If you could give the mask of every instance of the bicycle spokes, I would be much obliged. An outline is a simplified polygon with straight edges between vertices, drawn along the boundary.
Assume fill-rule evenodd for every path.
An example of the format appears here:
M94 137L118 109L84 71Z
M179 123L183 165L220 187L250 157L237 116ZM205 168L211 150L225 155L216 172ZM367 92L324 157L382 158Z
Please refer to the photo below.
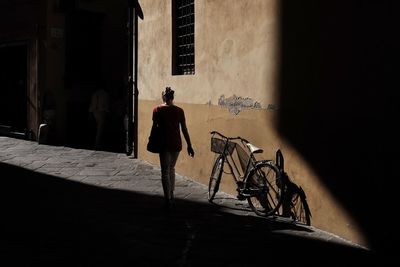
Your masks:
M209 201L212 201L214 198L219 189L219 185L220 183L221 177L223 170L223 166L224 162L222 156L219 156L216 160L213 167L212 172L210 176L209 187L208 195Z
M276 167L270 163L264 161L264 163L257 165L255 170L251 174L248 178L247 181L249 188L256 188L248 198L249 205L257 214L262 215L270 215L274 213L279 207L281 203L282 195L282 191L278 184L280 182L280 178L279 173Z

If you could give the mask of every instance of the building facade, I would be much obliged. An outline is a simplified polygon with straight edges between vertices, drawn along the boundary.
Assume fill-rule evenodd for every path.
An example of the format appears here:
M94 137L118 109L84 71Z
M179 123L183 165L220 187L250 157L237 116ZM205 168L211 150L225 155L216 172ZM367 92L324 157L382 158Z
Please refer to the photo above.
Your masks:
M1 81L1 109L0 128L3 134L38 140L39 124L47 124L49 128L46 135L46 143L66 145L85 148L93 148L95 132L94 122L89 109L92 94L100 88L108 89L110 100L110 109L106 131L106 149L119 152L124 151L125 141L124 116L126 112L126 97L128 69L128 37L127 33L128 1L96 1L84 0L80 1L50 0L20 0L16 1L0 1L0 25Z
M139 108L139 126L138 136L139 158L158 164L158 156L146 151L146 144L152 121L152 107L161 103L161 92L169 85L175 90L175 104L184 108L188 127L196 154L194 160L187 155L184 148L177 165L177 172L193 178L197 181L207 185L215 155L210 150L210 132L216 130L227 136L242 136L265 151L259 158L274 159L277 149L282 149L285 159L285 166L290 177L305 190L312 213L312 224L317 227L339 235L345 238L365 245L366 241L357 222L335 197L312 164L308 162L307 156L282 133L282 121L289 112L300 112L292 110L283 110L288 108L282 98L292 96L285 96L282 89L282 64L287 64L282 56L282 17L280 1L274 0L203 0L187 1L141 0L140 4L143 12L143 20L139 20L138 66ZM235 195L236 185L231 177L222 178L222 190ZM179 62L183 64L183 70L176 69ZM297 125L296 116L293 116L294 121L286 123Z

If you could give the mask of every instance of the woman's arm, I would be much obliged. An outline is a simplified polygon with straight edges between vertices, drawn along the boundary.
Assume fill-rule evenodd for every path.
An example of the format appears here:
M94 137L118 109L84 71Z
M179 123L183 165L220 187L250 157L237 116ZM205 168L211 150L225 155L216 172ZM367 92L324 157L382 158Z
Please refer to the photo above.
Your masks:
M184 119L181 123L181 127L183 135L187 144L187 149L189 156L194 157L194 150L193 150L189 134L187 128L185 120Z

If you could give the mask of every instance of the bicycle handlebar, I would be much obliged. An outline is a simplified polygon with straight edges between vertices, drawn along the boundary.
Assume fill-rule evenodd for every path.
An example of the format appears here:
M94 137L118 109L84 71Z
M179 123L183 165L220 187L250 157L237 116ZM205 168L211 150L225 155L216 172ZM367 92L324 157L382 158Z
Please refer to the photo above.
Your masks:
M239 136L235 137L228 137L222 134L217 131L211 131L210 134L214 135L216 134L220 136L225 139L230 140L241 140L247 143L251 143L249 141Z

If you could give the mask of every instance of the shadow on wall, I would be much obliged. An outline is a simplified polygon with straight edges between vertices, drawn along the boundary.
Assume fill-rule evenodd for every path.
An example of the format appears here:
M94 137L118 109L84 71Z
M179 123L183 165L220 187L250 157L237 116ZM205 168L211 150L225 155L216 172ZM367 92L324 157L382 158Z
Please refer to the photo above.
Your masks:
M397 228L389 219L393 215L395 202L391 184L395 179L394 166L395 159L394 138L400 136L391 127L392 123L399 120L392 115L398 113L399 85L395 86L395 65L393 54L399 48L395 43L395 12L394 1L298 1L282 0L281 5L281 32L280 109L279 130L316 170L324 183L361 226L373 250L389 254L394 246L394 239L392 230Z
M1 260L13 266L207 266L211 261L213 266L259 266L266 263L295 265L306 261L310 254L317 254L321 257L331 259L323 266L341 266L343 259L366 263L371 259L366 251L343 245L309 238L300 234L291 235L286 232L291 229L298 233L310 230L301 226L279 223L252 216L239 216L224 212L217 206L178 199L175 210L168 212L162 209L164 199L160 197L113 189L107 189L34 172L16 166L0 163L0 171L3 175L0 196L2 217L1 224Z

